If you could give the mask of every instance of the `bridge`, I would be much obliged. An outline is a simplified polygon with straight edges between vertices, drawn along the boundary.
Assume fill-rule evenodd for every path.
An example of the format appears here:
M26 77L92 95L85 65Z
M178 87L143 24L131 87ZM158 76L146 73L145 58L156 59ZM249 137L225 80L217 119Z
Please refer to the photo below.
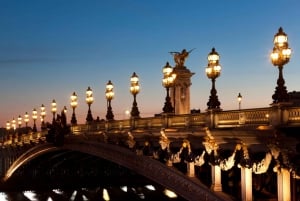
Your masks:
M184 115L162 114L147 118L133 118L121 120L105 121L95 121L91 123L70 126L70 132L55 131L55 136L49 136L49 131L34 132L16 135L10 134L2 141L1 168L1 173L4 183L9 181L16 172L35 158L51 153L59 154L74 153L83 153L98 158L105 159L128 169L173 191L186 200L195 200L195 196L208 200L259 200L259 196L265 193L269 200L299 200L300 171L299 150L300 107L295 107L288 104L278 104L265 108L226 111L218 110L209 110L203 113L197 113ZM70 161L73 155L64 159ZM84 163L84 159L74 158ZM58 165L56 161L51 165Z
M282 71L284 65L288 63L291 55L291 50L288 46L286 35L281 27L274 37L274 46L271 56L272 65L279 67L279 74L272 104L265 108L243 109L228 111L222 111L215 87L216 78L220 76L221 68L219 61L219 56L214 47L208 56L208 65L205 72L212 83L212 87L206 111L201 113L190 110L190 91L192 72L183 65L190 51L174 52L175 68L171 67L168 62L163 68L163 85L166 89L167 94L163 112L152 117L140 117L135 96L139 93L138 77L134 72L131 78L131 86L130 91L134 98L130 119L115 120L112 112L111 101L114 95L111 80L106 85L107 111L106 120L93 120L90 107L93 102L93 92L89 86L86 92L86 101L89 107L86 124L78 125L75 116L75 109L77 105L77 98L75 91L71 97L71 104L73 111L70 127L63 112L61 118L55 118L56 102L52 101L53 122L48 129L43 128L40 133L33 129L29 131L27 126L23 129L18 129L18 133L8 128L6 134L2 136L2 150L0 158L1 166L0 172L3 179L2 188L9 186L16 177L19 188L25 182L25 186L30 184L21 178L30 179L32 185L37 177L47 181L76 184L84 181L89 182L98 177L106 182L113 183L120 179L123 184L134 183L153 182L162 187L172 191L185 200L204 200L208 201L225 200L240 200L244 201L261 200L296 201L300 199L300 102L299 93L288 93L286 89ZM34 109L34 129L38 113ZM42 187L46 182L40 182L37 187Z

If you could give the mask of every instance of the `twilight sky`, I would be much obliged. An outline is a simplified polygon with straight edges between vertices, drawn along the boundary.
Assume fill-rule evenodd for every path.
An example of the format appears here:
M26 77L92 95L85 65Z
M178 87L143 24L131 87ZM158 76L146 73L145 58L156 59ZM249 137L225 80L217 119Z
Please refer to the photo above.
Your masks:
M59 112L65 105L69 109L68 122L71 116L70 97L74 90L78 95L79 103L76 113L79 123L84 123L88 108L85 102L85 92L89 85L94 93L95 102L91 105L93 117L105 118L106 111L105 86L109 79L113 82L115 95L112 105L116 119L125 118L125 110L131 109L133 98L129 91L131 73L136 72L140 79L141 91L137 96L138 106L142 117L151 116L162 111L166 93L161 83L163 67L168 60L174 66L173 56L168 52L196 48L189 56L185 64L195 74L192 78L191 95L191 108L199 108L204 112L210 94L211 82L205 74L208 54L214 46L220 55L222 72L216 83L217 93L223 110L238 109L237 96L239 92L243 95L242 108L269 107L275 88L279 70L270 63L269 55L273 47L273 37L281 26L288 35L289 44L293 51L291 60L284 68L284 76L288 91L300 91L299 79L300 47L300 0L260 0L244 1L236 0L226 1L222 0L212 1L153 0L149 1L137 0L25 0L0 0L0 127L5 127L5 122L24 115L26 111L31 114L34 107L40 112L40 105L45 104L47 113L46 121L51 121L50 105L53 98L57 101Z

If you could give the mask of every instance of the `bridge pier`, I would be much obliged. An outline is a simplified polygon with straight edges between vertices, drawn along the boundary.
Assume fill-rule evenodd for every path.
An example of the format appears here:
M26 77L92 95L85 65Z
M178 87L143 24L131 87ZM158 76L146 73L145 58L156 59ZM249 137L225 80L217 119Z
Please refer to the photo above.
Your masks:
M290 182L291 184L290 178L290 174L289 170L285 168L281 168L281 169L277 171L277 187L278 201L290 201L291 199L291 193Z
M195 177L195 169L194 162L187 162L187 176L190 177Z
M241 191L242 201L252 201L252 168L241 167Z
M221 176L221 169L219 165L211 165L212 182L211 189L214 191L218 192L222 191Z

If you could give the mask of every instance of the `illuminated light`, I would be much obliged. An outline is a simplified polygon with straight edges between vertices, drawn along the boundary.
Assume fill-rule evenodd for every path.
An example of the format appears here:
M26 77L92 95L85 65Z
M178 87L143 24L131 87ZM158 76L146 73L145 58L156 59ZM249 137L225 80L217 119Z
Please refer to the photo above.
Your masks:
M152 185L146 185L145 188L149 189L147 190L155 191L156 190L154 186Z
M50 196L49 198L48 196L47 201L53 201L53 200Z
M283 49L282 52L283 55L289 58L291 54L291 49L289 48L287 49Z
M106 189L103 189L103 194L102 198L106 201L109 201L110 199L108 192Z
M277 35L274 39L274 43L281 47L285 45L286 42L287 44L288 39L286 35Z
M163 74L167 76L171 74L173 70L173 68L169 65L168 61L165 66L163 68Z
M8 201L7 194L3 192L1 192L0 195L0 200L3 201Z
M164 193L165 195L170 198L177 198L176 192L175 194L173 191L166 189L165 188Z
M143 193L139 193L138 195L141 199L145 199L145 195Z
M221 66L217 65L218 66L214 66L214 71L218 71L217 72L221 71Z
M23 193L25 197L26 197L31 201L38 201L38 199L36 197L36 193L32 191L27 191L23 192Z
M63 191L59 189L53 189L52 191L57 194L61 194L59 195L63 194Z
M276 61L277 59L278 61L279 55L277 52L272 52L274 53L271 53L271 59Z
M210 55L208 56L208 60L212 62L212 63L216 63L219 59L219 56L214 54L212 55Z
M70 200L73 201L75 200L77 193L76 189L72 194Z
M125 192L127 192L128 189L127 186L122 186L121 189L122 190Z
M83 201L88 201L89 199L84 195L82 195L82 197Z
M136 193L136 192L135 188L131 188L132 191Z

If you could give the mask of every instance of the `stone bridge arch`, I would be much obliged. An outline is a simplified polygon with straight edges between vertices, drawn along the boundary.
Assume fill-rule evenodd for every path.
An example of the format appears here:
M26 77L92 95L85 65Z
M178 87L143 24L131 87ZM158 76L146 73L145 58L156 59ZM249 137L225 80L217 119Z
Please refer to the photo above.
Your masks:
M80 137L80 139L66 141L62 147L57 147L52 144L48 144L48 143L35 146L23 154L10 166L3 179L5 181L20 167L27 162L43 154L60 150L67 150L76 151L92 155L97 157L102 158L120 165L129 169L175 192L182 197L188 200L200 200L198 199L209 201L230 200L230 198L221 192L215 193L210 190L206 186L195 179L191 179L177 170L169 167L162 163L146 156L138 155L126 148L118 146L95 141L96 140L91 141Z

